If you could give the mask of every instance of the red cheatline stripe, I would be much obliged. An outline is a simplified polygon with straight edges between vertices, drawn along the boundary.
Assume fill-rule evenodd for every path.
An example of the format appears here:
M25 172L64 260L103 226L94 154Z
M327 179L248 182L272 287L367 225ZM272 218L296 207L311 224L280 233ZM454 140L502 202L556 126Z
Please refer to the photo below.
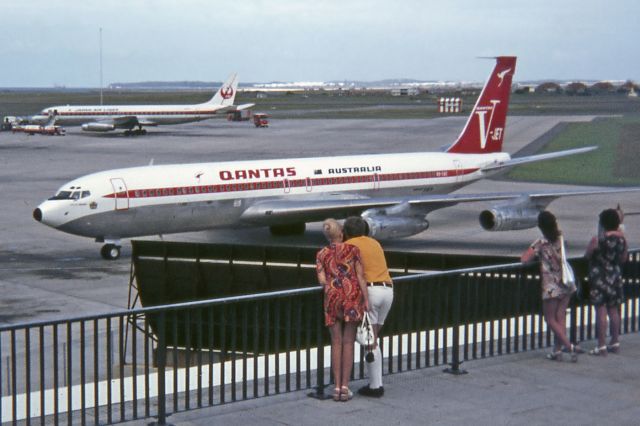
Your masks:
M197 115L216 114L216 110L195 110L193 111L123 111L117 111L93 112L89 111L83 112L60 112L56 115L69 117L74 116L119 116L142 115Z
M212 193L222 193L305 187L313 187L374 182L382 182L436 178L452 177L470 174L478 170L478 168L469 169L434 171L399 173L385 174L336 177L319 177L300 179L285 179L259 182L227 183L211 185L201 185L178 187L171 187L139 189L105 195L104 198L142 198L176 196Z

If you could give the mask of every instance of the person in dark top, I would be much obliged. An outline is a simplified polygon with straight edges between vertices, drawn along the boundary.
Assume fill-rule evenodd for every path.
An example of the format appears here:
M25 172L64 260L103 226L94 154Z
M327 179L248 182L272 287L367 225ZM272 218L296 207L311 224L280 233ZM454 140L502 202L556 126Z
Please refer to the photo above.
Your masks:
M620 228L622 216L617 209L606 209L599 214L599 234L591 239L584 256L589 260L588 276L590 284L589 298L596 309L596 327L598 342L597 347L589 351L589 354L604 356L609 352L617 353L620 349L619 336L621 320L620 309L623 299L622 265L627 260L627 243L624 234ZM607 316L609 320L610 336L610 344L606 346Z

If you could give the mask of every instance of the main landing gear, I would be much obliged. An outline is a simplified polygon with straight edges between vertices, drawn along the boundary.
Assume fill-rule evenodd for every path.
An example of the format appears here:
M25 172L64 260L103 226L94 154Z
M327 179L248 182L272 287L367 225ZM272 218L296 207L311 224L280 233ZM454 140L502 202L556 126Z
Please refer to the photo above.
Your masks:
M101 256L106 260L116 260L120 257L121 251L121 246L114 244L109 243L104 245L103 245L100 252L101 252Z
M146 135L147 133L148 132L144 129L141 128L133 130L132 129L128 130L125 130L124 133L125 136L133 136Z

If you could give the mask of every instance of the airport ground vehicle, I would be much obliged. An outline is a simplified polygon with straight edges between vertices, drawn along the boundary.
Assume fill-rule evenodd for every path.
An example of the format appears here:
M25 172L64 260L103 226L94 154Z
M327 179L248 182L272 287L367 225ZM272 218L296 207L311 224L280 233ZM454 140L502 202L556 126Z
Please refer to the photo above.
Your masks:
M269 115L264 113L256 113L254 114L253 115L253 121L255 126L261 128L268 127L269 125Z

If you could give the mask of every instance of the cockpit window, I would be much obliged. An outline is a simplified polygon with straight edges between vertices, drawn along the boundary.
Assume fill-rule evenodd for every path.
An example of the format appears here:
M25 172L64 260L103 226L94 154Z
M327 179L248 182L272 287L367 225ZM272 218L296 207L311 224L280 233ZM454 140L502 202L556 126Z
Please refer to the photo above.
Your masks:
M63 200L72 199L72 192L70 191L60 191L54 196L49 199L50 200Z
M77 200L85 198L91 195L91 191L60 191L54 196L48 199L51 200Z

